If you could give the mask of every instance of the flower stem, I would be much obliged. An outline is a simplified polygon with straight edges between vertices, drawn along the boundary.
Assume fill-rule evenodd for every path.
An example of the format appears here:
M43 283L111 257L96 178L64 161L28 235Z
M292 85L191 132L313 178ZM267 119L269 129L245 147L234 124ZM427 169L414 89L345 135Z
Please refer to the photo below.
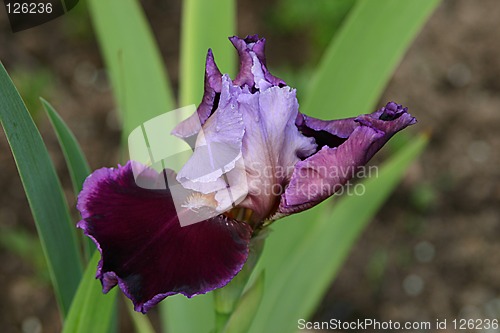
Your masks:
M231 314L224 314L217 311L216 310L215 327L215 332L218 333L222 333L228 320L229 320Z
M223 332L227 322L231 316L236 307L244 289L252 272L255 267L262 252L264 243L264 237L258 236L253 238L250 244L249 256L243 268L228 285L222 288L214 291L216 319L216 326L215 333L221 333Z

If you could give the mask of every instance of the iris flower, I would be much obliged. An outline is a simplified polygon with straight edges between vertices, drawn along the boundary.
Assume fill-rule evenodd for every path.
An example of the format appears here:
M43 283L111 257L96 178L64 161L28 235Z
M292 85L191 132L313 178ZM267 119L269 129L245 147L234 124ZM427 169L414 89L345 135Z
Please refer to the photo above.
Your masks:
M166 176L197 195L189 196L181 212L176 210L170 188L148 189L137 185L133 171L134 161L122 166L98 169L86 179L77 206L83 218L77 225L95 242L102 257L98 265L96 277L101 281L104 294L117 285L134 303L135 310L145 313L165 297L179 293L190 297L223 287L242 269L248 257L250 241L274 220L310 208L332 195L348 182L395 133L416 122L403 106L391 102L374 113L338 120L319 120L300 113L295 90L268 71L264 52L265 40L255 35L243 39L236 37L229 38L239 54L240 70L235 79L220 73L210 49L206 58L205 89L203 98L194 115L177 126L171 133L192 143L194 149L192 156L178 174L168 169L162 174L146 168L142 176L153 183ZM196 171L206 163L207 154L200 143L227 146L239 153L231 164L201 181ZM200 222L184 226L179 221L179 217L201 207L208 207L214 214ZM233 179L232 199L218 190L227 186L228 179ZM238 165L244 165L243 172L236 173Z

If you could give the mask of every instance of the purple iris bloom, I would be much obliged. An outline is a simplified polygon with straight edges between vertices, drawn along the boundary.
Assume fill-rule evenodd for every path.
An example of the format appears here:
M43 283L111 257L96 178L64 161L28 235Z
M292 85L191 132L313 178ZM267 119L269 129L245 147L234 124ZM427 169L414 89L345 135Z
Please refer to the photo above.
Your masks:
M179 293L191 297L225 286L242 268L248 257L250 240L275 219L305 210L319 203L339 190L393 135L416 121L401 105L391 102L374 113L346 119L326 121L300 114L295 90L267 70L264 52L265 40L254 35L243 39L236 37L229 38L239 53L240 70L234 81L219 72L210 49L206 58L205 90L202 101L194 115L178 125L171 133L192 143L195 148L192 156L177 175L169 169L160 174L148 169L141 175L152 183L166 177L197 193L185 207L185 212L176 211L170 189L147 189L137 185L133 172L133 162L114 168L104 168L97 170L88 177L79 196L77 206L83 218L77 225L96 243L102 257L97 269L97 277L101 280L105 294L116 285L133 301L136 311L146 312L165 297ZM199 146L200 141L211 144L228 145L240 153L232 164L200 182L197 171L207 154ZM201 222L185 226L180 225L179 216L190 211L194 204L205 206L218 213ZM232 187L233 198L216 193L231 177L236 185ZM244 173L235 173L238 160L244 162ZM234 196L240 196L235 206Z

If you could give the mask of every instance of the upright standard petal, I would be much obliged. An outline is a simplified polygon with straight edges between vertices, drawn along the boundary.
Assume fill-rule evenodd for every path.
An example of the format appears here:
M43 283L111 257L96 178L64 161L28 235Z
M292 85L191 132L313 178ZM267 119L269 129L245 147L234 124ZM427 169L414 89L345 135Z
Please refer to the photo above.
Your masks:
M268 70L266 65L265 50L265 38L258 39L258 35L249 35L244 39L234 36L229 38L231 42L237 50L240 60L240 67L239 72L234 81L234 84L242 87L246 85L250 88L259 88L259 83L260 79L264 79L272 86L283 86L287 85L284 81L272 75Z
M167 296L179 293L191 297L224 286L241 270L248 256L248 246L252 232L249 225L220 215L211 219L184 227L180 226L169 189L159 190L144 189L136 185L130 162L115 169L100 168L87 178L78 199L78 206L83 218L78 224L85 234L93 239L101 253L102 258L99 264L96 277L102 281L103 292L107 292L116 285L133 301L136 311L146 312L153 306ZM164 177L153 172L147 172L145 177Z
M218 105L220 95L222 86L222 75L215 62L213 54L211 49L209 49L206 57L204 87L204 94L201 102L197 109L196 113L176 126L172 132L173 135L184 139L189 143L191 142L193 137L198 133L201 127L216 109Z
M383 145L397 132L417 122L401 105L390 102L386 106L371 114L341 120L325 121L301 115L297 119L296 124L303 134L315 138L319 150L311 156L296 164L290 181L283 195L277 213L270 219L275 219L307 209L319 203L339 190L349 180L355 176L360 167L364 166Z

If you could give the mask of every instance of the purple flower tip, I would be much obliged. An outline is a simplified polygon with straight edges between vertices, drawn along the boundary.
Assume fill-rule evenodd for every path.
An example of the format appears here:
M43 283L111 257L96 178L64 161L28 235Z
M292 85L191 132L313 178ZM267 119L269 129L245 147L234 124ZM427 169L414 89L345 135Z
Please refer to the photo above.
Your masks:
M394 120L403 114L407 113L408 109L408 108L394 102L388 102L386 106L379 110L379 113L381 110L381 114L379 118L380 119L386 121L390 121Z

